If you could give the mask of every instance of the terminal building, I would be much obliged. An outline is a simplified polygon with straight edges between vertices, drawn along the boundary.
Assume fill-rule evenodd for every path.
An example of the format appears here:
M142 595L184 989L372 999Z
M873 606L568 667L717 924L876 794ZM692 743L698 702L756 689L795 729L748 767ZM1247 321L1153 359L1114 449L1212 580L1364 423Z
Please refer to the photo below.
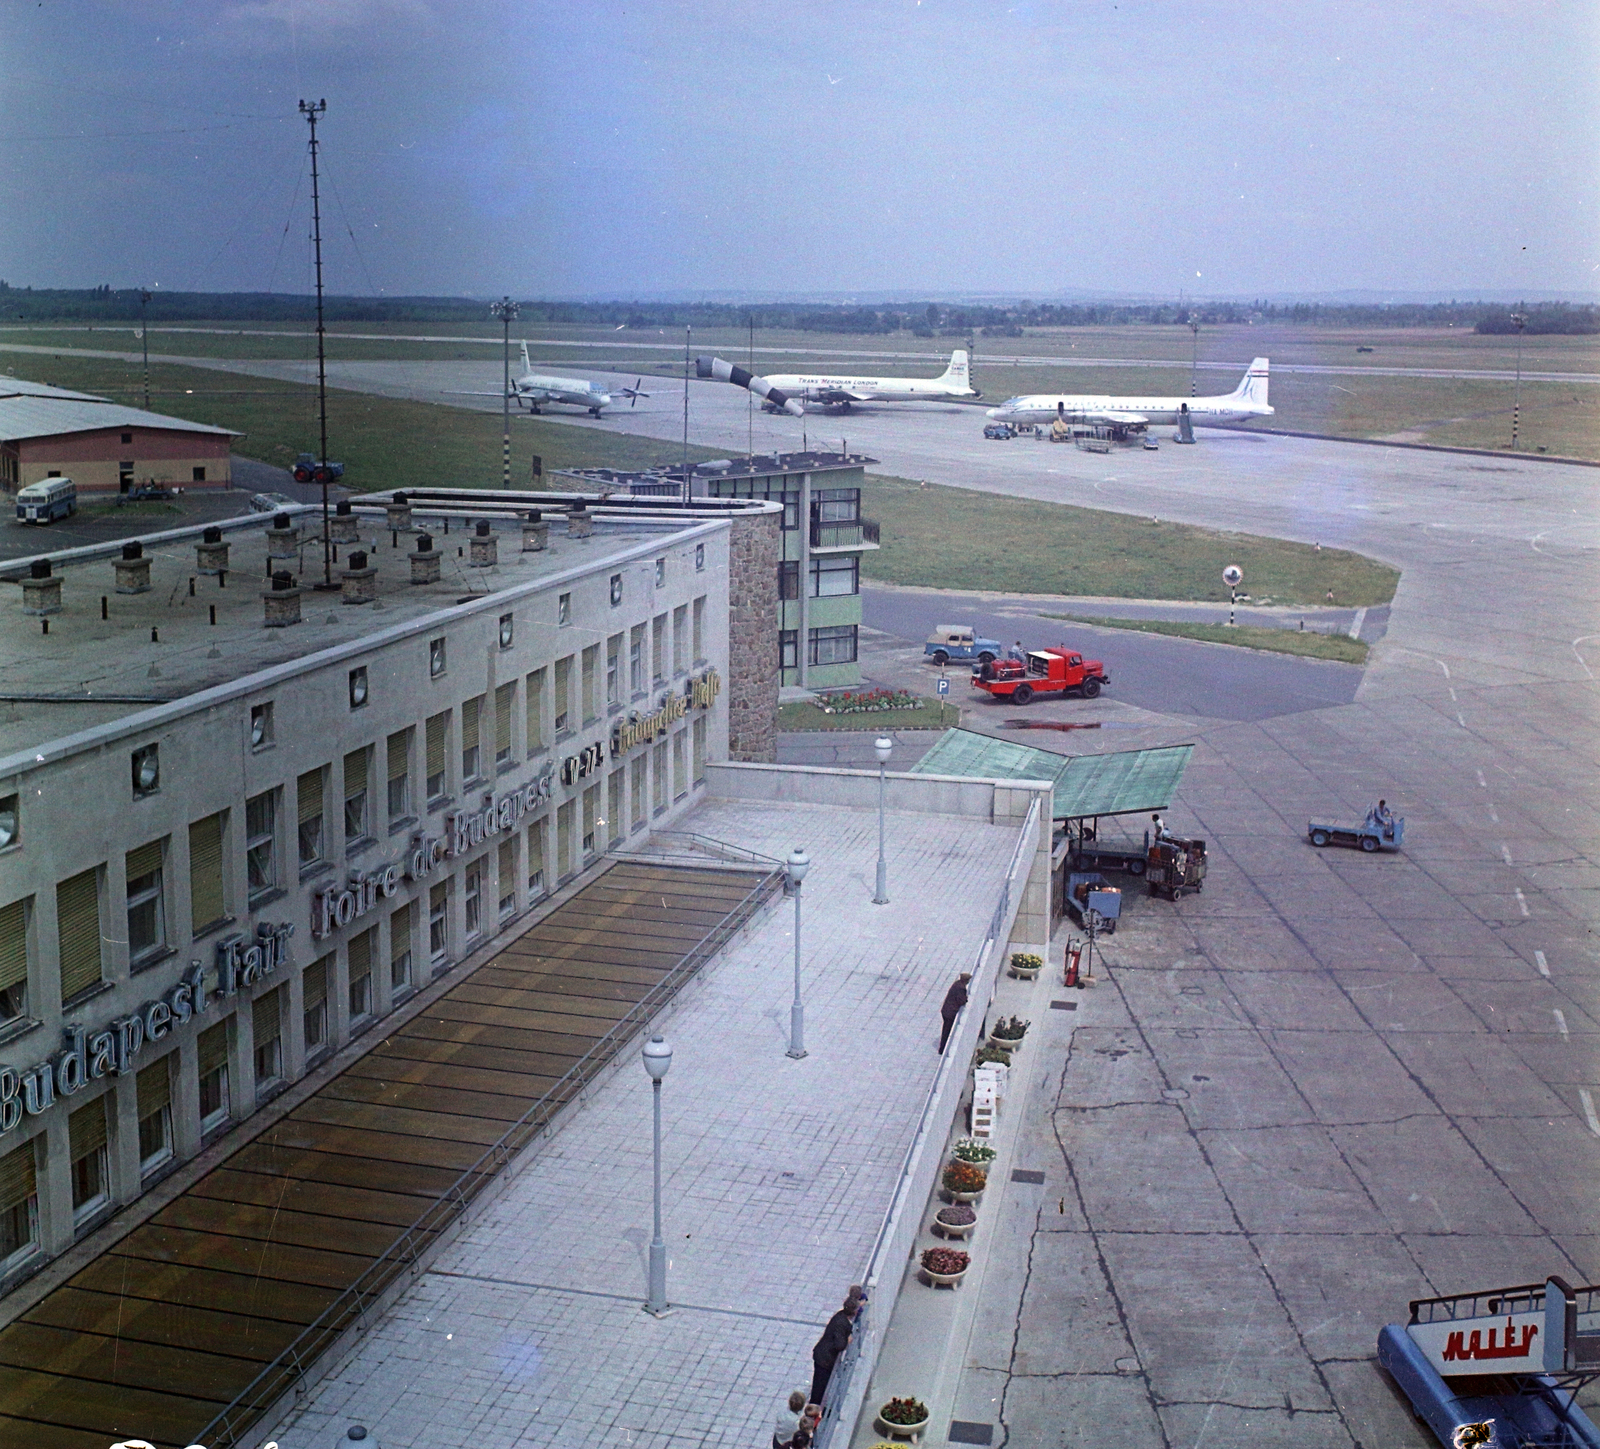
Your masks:
M81 494L117 495L146 482L181 488L222 489L231 485L231 443L238 433L117 403L105 398L11 378L0 379L0 487L9 493L51 477L70 477Z
M861 496L865 467L876 460L859 455L811 451L702 462L690 467L688 497L765 499L783 505L783 521L776 582L780 606L778 643L782 686L812 689L859 685L860 567L863 555L879 547L879 524L861 516ZM644 496L684 497L684 469L665 467L636 472L608 469L575 470L561 474L585 488Z
M482 954L502 932L607 853L642 840L694 804L711 761L773 758L779 641L774 579L794 513L761 490L726 498L710 488L689 502L541 493L539 512L470 492L341 504L325 539L321 513L294 509L59 553L0 566L0 1291L10 1290L453 966Z

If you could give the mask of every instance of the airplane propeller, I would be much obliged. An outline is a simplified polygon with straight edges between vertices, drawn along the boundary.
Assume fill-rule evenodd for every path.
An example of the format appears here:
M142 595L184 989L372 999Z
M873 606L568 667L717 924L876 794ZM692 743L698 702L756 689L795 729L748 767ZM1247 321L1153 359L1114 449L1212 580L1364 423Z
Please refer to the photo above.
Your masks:
M619 391L630 399L630 407L634 407L640 397L649 398L651 394L639 390L643 377L638 377L633 388L624 387Z

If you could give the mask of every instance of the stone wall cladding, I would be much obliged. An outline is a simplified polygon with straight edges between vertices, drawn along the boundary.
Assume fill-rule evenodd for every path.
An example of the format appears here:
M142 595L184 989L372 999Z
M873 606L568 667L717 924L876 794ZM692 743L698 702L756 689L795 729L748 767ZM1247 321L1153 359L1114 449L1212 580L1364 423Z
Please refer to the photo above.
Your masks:
M778 670L780 515L776 510L751 516L733 517L729 547L729 641L727 701L730 760L760 763L775 763L779 674Z

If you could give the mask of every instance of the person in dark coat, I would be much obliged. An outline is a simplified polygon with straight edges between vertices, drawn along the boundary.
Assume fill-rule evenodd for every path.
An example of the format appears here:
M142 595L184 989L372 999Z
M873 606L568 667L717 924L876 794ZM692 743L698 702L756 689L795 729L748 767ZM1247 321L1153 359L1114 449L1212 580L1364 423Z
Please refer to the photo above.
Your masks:
M948 991L941 1007L942 1029L937 1050L942 1054L959 1013L968 1001L967 983L971 980L971 973L962 973Z
M865 1295L858 1285L853 1285L841 1309L833 1314L812 1351L814 1373L810 1395L811 1404L820 1406L835 1365L850 1341L856 1317L865 1300Z

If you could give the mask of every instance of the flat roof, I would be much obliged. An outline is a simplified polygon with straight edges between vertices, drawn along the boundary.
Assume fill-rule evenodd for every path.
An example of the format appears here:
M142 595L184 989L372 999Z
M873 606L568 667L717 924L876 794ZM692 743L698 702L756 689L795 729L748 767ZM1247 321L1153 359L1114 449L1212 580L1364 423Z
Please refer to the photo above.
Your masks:
M216 524L231 547L226 583L197 573L195 548L205 524L142 536L140 541L151 564L149 592L127 595L116 593L114 563L128 539L50 555L54 575L62 579L63 611L49 616L46 634L39 617L23 614L22 585L30 560L8 560L0 574L0 760L62 738L331 650L564 573L589 573L650 540L672 537L712 521L705 514L620 520L598 513L590 539L568 539L556 513L546 550L522 552L519 523L493 519L499 561L492 568L471 568L456 547L466 548L470 530L459 517L449 536L430 526L442 567L438 584L412 585L408 555L415 548L415 532L403 533L394 547L382 510L356 508L362 543L342 546L332 571L336 585L353 549L365 549L375 569L376 602L344 606L338 592L314 592L311 585L322 577L320 509L284 509L303 530L301 624L283 628L265 628L262 592L268 588L267 530L276 515L254 514ZM104 596L109 618L99 617Z
M0 390L0 441L16 441L110 429L135 427L232 437L243 435L234 430L201 424L83 395L42 395L36 392L7 395Z
M1188 744L1094 755L1067 756L952 727L909 772L982 778L1045 780L1054 783L1053 819L1080 819L1164 809L1170 806L1194 747Z
M696 480L761 477L782 474L863 468L879 461L865 455L812 450L700 461L691 465L691 475ZM683 474L682 465L664 464L645 469L629 470L606 468L556 470L563 476L619 486L677 481L681 485Z

